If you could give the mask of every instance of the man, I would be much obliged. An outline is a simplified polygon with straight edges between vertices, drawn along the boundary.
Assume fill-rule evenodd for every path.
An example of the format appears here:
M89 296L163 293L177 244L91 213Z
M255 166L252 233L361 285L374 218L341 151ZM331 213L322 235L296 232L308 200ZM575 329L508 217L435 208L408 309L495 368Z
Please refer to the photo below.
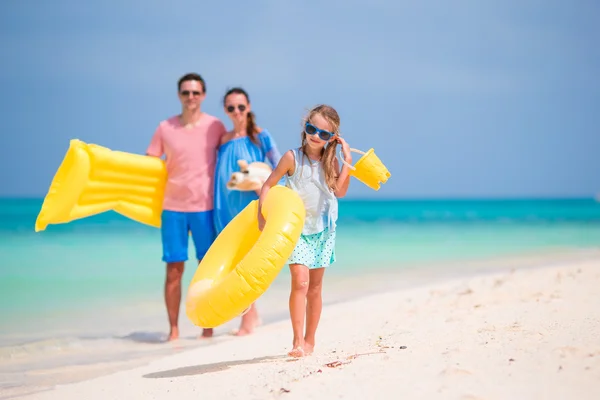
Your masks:
M181 282L188 251L189 233L191 232L198 262L203 258L216 236L213 224L213 208L214 172L218 147L222 137L226 132L225 126L219 119L201 111L201 106L206 94L206 86L202 77L194 73L182 76L178 83L178 96L182 106L181 114L162 121L155 132L147 151L147 155L158 157L166 156L166 166L168 177L165 190L162 217L161 235L163 250L163 260L167 265L164 294L170 327L169 340L176 340L179 336L178 321L181 299ZM204 329L202 337L212 337L212 329Z

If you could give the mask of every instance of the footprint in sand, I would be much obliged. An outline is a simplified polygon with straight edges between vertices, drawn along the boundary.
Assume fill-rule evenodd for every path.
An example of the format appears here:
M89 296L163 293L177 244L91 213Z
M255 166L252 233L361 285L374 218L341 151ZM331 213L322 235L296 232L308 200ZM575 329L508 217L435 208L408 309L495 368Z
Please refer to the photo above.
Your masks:
M515 332L522 331L522 327L520 323L518 322L514 322L514 323L510 325L505 328L508 331Z
M556 275L555 280L556 283L561 283L562 281L562 275L559 271Z
M437 297L442 297L447 294L446 293L446 292L442 290L434 289L435 290L430 290L429 293L430 298Z
M455 367L450 367L441 371L440 375L445 376L469 376L473 375L470 371L463 369Z
M478 396L472 395L468 394L470 395L463 395L461 398L461 400L484 400L483 398Z
M566 358L568 356L577 356L580 352L581 354L581 349L571 346L565 346L558 348L554 349L554 352L558 352L560 357L562 358Z
M460 353L460 349L458 348L448 348L440 354L442 354L444 356L456 354Z
M496 332L496 327L493 325L488 325L478 329L477 332L478 333Z

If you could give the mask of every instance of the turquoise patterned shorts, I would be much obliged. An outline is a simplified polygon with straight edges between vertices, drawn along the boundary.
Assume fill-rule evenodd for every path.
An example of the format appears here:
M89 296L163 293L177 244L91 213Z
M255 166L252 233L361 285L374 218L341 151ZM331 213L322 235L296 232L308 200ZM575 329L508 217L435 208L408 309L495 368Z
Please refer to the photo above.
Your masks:
M310 269L320 268L329 266L335 262L335 247L336 231L330 232L327 228L319 233L307 235L301 235L287 264L301 264L306 266Z

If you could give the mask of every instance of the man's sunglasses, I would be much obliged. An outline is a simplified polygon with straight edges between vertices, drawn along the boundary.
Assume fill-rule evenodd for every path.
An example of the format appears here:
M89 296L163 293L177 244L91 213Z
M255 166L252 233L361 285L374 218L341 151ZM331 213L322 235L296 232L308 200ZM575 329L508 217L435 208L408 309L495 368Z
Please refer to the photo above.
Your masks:
M242 104L238 105L237 104L237 108L240 112L244 112L246 110L246 106ZM230 113L232 113L234 112L236 107L232 105L231 105L227 107L227 111Z
M191 93L195 97L199 96L203 93L199 91L194 91L184 90L180 92L182 96L186 97L190 95Z
M313 135L318 134L319 138L324 141L329 141L335 134L325 130L322 130L316 127L308 122L306 122L305 129L305 133L312 136Z

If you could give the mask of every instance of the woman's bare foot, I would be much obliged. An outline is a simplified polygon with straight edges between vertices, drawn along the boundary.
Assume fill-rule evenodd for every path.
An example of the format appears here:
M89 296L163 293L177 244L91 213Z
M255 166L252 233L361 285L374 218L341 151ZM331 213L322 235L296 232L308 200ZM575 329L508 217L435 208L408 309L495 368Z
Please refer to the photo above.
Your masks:
M305 353L303 348L301 347L294 347L289 353L288 351L288 356L296 358L300 358L305 356Z
M167 341L171 341L176 340L179 338L179 331L177 327L171 327Z
M233 329L232 331L232 335L235 336L244 336L249 335L253 333L253 328L240 327L239 329Z
M252 326L248 327L241 326L238 330L234 330L233 333L234 336L244 336L252 334L254 330Z
M251 327L246 327L242 322L242 324L239 329L232 329L231 334L235 336L243 336L248 335L253 333L255 328L262 325L262 320L258 319L258 321L254 323L255 324Z
M262 322L258 315L255 305L252 305L247 313L242 316L241 324L239 329L232 332L234 336L243 336L251 334L254 332L254 329L262 324Z

